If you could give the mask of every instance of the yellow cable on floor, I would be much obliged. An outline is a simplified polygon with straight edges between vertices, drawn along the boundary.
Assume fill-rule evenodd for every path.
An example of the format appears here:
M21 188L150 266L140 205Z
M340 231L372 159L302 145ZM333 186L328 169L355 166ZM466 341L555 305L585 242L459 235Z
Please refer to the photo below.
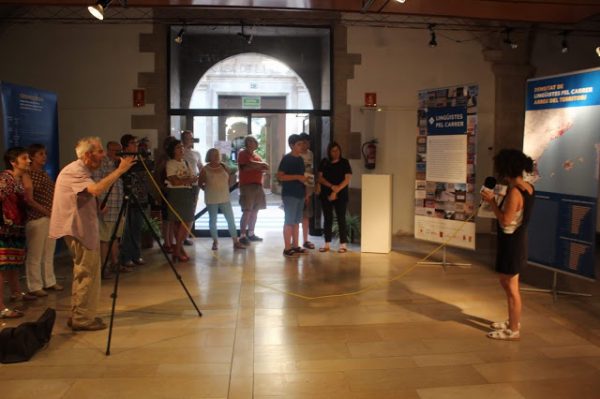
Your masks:
M273 286L262 283L254 279L244 281L249 282L253 282L257 285L266 288L282 293L286 295L310 301L322 299L335 298L359 295L372 290L389 285L389 283L402 279L413 270L421 263L429 259L434 254L447 245L458 233L466 224L474 218L476 211L470 217L463 221L447 239L437 247L431 251L424 257L416 262L405 270L397 275L380 283L375 283L361 289L345 293L314 296L309 296L290 291L277 288ZM160 188L143 160L141 162L162 199L185 227L188 232L192 237L197 238L195 236L164 196ZM213 251L209 251L212 257L220 261L222 259ZM224 262L230 266L234 266L231 262Z
M473 219L475 213L465 220L460 225L446 240L437 247L431 251L424 257L397 275L382 282L372 284L361 289L345 293L314 296L305 295L290 291L277 288L270 285L264 284L257 280L253 280L257 285L294 297L310 301L322 299L335 298L359 295L369 291L389 285L389 283L402 279L413 270L421 263L425 261L438 251L447 245L457 234L464 226L468 222Z

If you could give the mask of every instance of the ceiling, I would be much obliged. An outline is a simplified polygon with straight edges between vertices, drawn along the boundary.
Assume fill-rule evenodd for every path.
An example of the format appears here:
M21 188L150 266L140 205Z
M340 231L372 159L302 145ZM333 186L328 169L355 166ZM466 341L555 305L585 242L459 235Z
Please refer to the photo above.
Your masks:
M393 0L127 0L128 7L205 7L226 8L300 10L348 12L437 17L453 17L492 20L540 23L575 24L600 16L600 0L408 0L403 4ZM0 0L0 4L18 6L32 5L39 6L85 6L95 3L95 0ZM120 7L120 0L113 0L111 7Z

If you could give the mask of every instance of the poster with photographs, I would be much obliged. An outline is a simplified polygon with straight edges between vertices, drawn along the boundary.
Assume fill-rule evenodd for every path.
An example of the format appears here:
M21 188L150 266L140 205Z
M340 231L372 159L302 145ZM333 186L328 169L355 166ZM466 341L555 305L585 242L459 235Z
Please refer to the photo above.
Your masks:
M476 155L477 113L478 85L462 85L451 87L419 91L419 107L417 115L417 143L415 187L415 238L441 243L463 248L475 249L475 224L472 216L476 210L474 190Z

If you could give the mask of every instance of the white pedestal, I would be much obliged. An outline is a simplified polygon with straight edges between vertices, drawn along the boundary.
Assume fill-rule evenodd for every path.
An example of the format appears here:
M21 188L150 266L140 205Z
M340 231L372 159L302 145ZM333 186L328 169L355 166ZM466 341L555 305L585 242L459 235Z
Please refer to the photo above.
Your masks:
M392 232L392 175L382 175L362 174L361 235L361 252L380 253L389 253L391 250Z

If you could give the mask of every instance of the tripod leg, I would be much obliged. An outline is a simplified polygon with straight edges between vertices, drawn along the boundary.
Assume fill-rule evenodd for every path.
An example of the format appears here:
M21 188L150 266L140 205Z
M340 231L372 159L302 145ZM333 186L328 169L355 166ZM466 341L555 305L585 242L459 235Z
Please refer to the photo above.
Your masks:
M113 229L110 240L108 246L108 250L103 262L101 273L102 279L108 279L109 277L106 278L104 277L107 270L108 261L111 256L114 243L116 241L118 228L123 217L125 209L126 208L122 206L119 212L116 223Z
M117 267L115 274L115 278L113 292L111 295L112 303L109 327L109 332L107 342L106 356L110 356L110 350L114 320L114 318L116 303L118 288L121 267ZM116 237L116 233L119 226L124 215L128 211L129 205L129 196L124 196L123 200L113 232L109 246L109 251L105 260L102 272L103 272L111 252L113 242Z
M183 281L182 277L177 271L169 256L164 247L160 242L160 238L157 233L153 228L149 220L147 215L143 212L139 203L136 197L132 193L131 198L133 203L141 213L148 229L151 233L154 239L158 244L160 248L163 255L167 261L180 284L197 312L199 317L203 315L200 310L196 304L187 288Z

